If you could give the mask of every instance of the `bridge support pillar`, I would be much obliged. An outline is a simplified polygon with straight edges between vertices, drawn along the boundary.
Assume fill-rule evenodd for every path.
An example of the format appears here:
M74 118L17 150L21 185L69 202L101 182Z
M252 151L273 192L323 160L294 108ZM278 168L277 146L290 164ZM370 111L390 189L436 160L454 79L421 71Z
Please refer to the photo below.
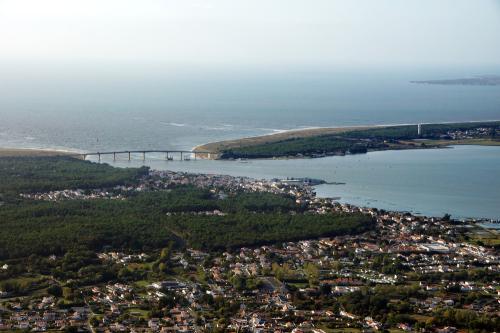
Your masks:
M132 153L128 152L128 159L130 162L131 158L131 154Z
M101 159L101 155L102 154L98 153L98 160L100 163Z
M145 161L146 157L146 153L147 152L143 151L143 161Z
M116 161L116 152L114 152L113 155L113 161Z
M180 158L182 162L183 160L183 153L181 150L180 154Z

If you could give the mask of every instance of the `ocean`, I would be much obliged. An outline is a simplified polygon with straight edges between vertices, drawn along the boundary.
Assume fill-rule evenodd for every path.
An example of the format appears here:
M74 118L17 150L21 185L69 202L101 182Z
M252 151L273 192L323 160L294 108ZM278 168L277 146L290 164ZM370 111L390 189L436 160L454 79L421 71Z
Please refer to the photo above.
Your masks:
M408 81L467 77L473 75L500 73L500 68L429 70L323 70L251 71L237 70L222 73L207 71L167 72L157 71L93 71L70 69L37 71L14 68L0 68L0 147L20 147L58 149L74 151L95 151L149 149L188 149L206 142L272 133L290 129L316 127L482 120L500 120L500 86L448 86L413 84ZM325 185L317 188L319 195L338 196L345 202L396 210L401 209L429 215L448 213L456 216L500 218L500 147L458 147L453 149L434 151L380 152L363 155L296 161L252 161L248 163L209 161L176 162L167 164L158 157L145 162L155 167L204 172L241 174L256 177L271 177L304 176L344 182L347 185ZM129 165L121 160L117 165ZM133 165L142 164L138 159Z

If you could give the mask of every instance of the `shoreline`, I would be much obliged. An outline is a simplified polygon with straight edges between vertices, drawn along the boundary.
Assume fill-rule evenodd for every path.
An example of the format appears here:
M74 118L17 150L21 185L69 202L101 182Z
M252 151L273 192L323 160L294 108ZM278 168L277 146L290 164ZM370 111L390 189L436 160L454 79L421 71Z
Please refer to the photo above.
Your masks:
M61 156L75 156L80 153L74 151L53 149L33 148L20 148L0 147L0 158L3 157L38 157Z

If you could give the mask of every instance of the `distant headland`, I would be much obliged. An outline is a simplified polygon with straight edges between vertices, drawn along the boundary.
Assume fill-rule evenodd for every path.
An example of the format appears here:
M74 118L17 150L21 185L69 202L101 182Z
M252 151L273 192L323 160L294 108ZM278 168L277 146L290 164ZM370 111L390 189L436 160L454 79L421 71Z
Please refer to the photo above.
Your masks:
M409 81L412 83L421 84L444 85L456 85L479 86L500 86L500 75L481 75L483 76L478 76L470 78L446 79L433 80L413 81Z

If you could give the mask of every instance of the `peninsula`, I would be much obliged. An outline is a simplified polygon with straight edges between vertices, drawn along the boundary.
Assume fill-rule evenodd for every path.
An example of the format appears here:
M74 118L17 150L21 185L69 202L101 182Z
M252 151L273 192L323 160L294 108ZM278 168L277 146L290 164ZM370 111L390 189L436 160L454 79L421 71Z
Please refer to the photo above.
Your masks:
M348 127L334 128L317 128L287 131L282 133L209 143L195 147L194 151L212 151L218 154L212 154L210 158L225 159L231 159L244 158L248 159L261 158L298 158L365 153L369 151L407 149L420 149L444 147L452 145L500 145L500 121L426 124L392 125Z

